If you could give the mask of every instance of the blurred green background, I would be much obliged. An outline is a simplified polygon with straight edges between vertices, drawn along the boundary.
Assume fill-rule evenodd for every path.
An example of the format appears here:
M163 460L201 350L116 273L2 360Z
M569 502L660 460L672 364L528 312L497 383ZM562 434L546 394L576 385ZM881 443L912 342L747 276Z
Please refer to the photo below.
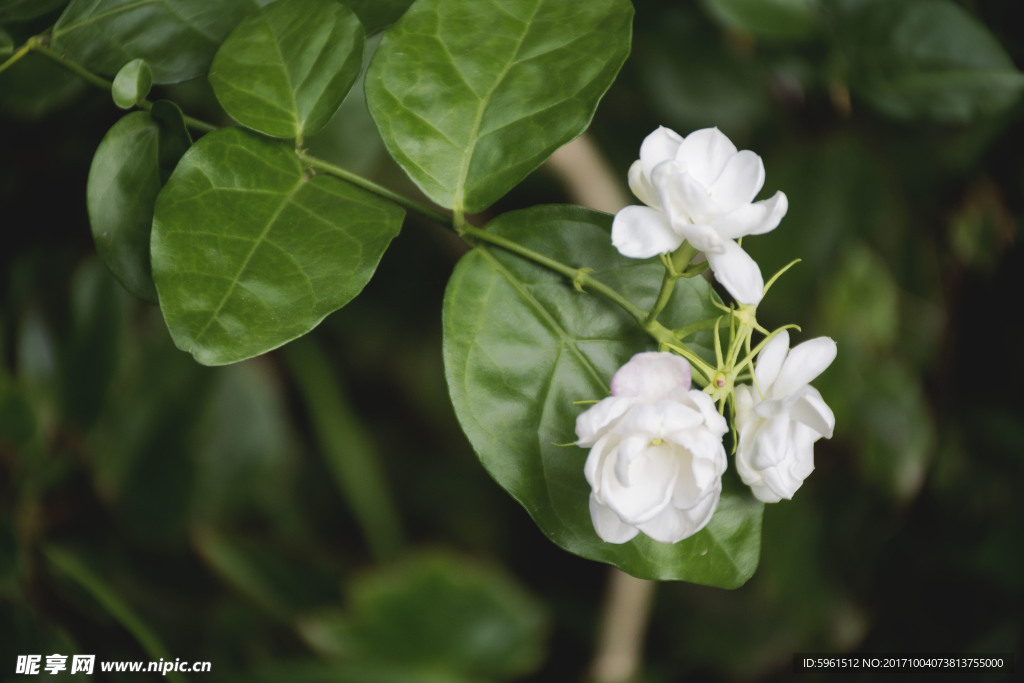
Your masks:
M442 372L440 310L446 278L465 248L447 232L410 217L366 291L307 338L266 356L224 368L203 368L173 347L157 309L126 294L95 256L86 215L85 184L92 153L120 114L106 95L35 55L0 76L0 680L13 680L17 654L93 653L102 660L210 660L215 681L566 681L583 679L592 657L608 569L557 550L478 465L453 416ZM827 680L792 670L792 653L1015 652L1024 637L1024 517L1017 492L1024 489L1024 363L1019 347L1024 258L1018 235L1024 210L1024 44L1014 0L704 0L696 3L637 0L633 52L589 132L623 180L644 136L660 124L681 132L713 125L766 160L766 194L782 189L790 199L790 212L774 234L744 243L769 275L796 256L804 260L779 281L760 309L765 324L800 323L803 339L826 334L838 341L839 358L816 384L837 415L835 438L816 445L817 470L792 501L766 509L761 568L748 584L734 592L683 584L658 585L645 648L643 682ZM312 151L410 195L415 191L387 158L356 89L326 132L311 141ZM489 213L568 199L558 179L543 167ZM61 7L29 22L3 21L17 0L0 3L0 57L53 22ZM162 89L189 114L227 124L203 82Z

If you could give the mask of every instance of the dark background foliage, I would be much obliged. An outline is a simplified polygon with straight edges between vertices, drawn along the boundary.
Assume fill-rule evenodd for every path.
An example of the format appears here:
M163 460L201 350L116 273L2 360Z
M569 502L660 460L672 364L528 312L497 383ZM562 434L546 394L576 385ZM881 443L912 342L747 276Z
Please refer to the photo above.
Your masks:
M17 654L94 653L103 660L153 658L139 644L152 634L168 657L212 661L210 680L574 680L583 676L593 650L607 568L557 550L482 470L453 417L441 368L440 308L445 281L465 247L444 231L411 217L363 294L301 342L240 365L204 369L173 347L157 309L126 294L96 259L85 209L85 181L95 146L120 115L108 97L40 56L31 56L0 76L0 632L0 679L12 679ZM1024 211L1023 37L1013 21L1014 2L925 0L725 1L678 3L637 0L633 54L600 108L590 133L622 178L644 135L660 124L684 133L713 124L766 160L767 192L786 191L791 209L777 232L745 243L768 273L800 257L761 306L766 324L801 323L801 339L828 334L839 343L839 359L816 384L837 415L836 438L816 446L817 469L794 499L765 512L761 568L736 592L671 582L658 586L646 646L644 681L790 679L793 653L1014 652L1022 640L1024 437L1018 316L1024 264L1018 233ZM310 144L314 151L405 192L413 193L374 135L359 93L354 91L333 124ZM556 178L542 168L489 212L567 199ZM226 123L203 82L163 88L187 113ZM53 23L61 2L52 13L27 22L0 21L13 46Z

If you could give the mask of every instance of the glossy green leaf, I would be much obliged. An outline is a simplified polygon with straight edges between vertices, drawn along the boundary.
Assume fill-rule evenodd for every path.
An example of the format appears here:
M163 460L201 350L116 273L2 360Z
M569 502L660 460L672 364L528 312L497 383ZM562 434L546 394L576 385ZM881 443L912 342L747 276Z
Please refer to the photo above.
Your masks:
M24 22L42 16L57 9L68 2L65 0L4 0L0 5L0 22Z
M604 543L594 532L588 509L589 487L582 472L587 451L567 444L575 442L575 418L586 408L573 402L600 399L608 394L611 375L634 354L655 347L633 318L597 294L577 292L564 277L494 247L477 247L459 263L448 285L444 306L444 359L451 396L459 421L488 472L527 510L546 535L563 548L584 557L611 563L640 578L684 580L725 587L740 586L755 570L759 556L762 506L745 490L734 492L731 472L717 512L705 530L677 544L659 544L642 535L623 545ZM571 207L549 206L508 213L492 221L487 228L571 265L595 269L592 276L613 287L643 309L653 306L664 268L656 261L639 262L622 257L610 246L610 216ZM673 327L717 316L706 280L681 279L663 321ZM708 357L706 345L695 348ZM707 344L707 335L695 340Z
M351 8L358 16L368 34L373 34L395 22L408 8L412 4L412 0L345 0L345 4Z
M726 26L758 36L780 39L802 38L812 34L816 26L820 9L820 0L703 0L703 4L710 14Z
M352 584L349 593L350 648L353 659L404 666L413 671L461 674L472 680L504 679L529 673L540 663L544 645L546 614L534 598L501 573L477 566L463 558L439 554L409 558L399 566L363 577Z
M72 0L58 20L52 34L53 47L97 73L112 76L127 62L136 58L144 59L151 65L155 83L173 83L191 79L205 73L218 47L240 20L269 0L92 0Z
M851 84L855 91L883 113L903 119L930 119L947 122L962 122L1006 109L1019 99L1024 90L1024 76L989 30L966 10L949 0L911 0L904 2L873 0L848 17L842 17L841 26L851 64Z
M390 153L428 197L445 207L472 212L483 210L517 184L560 146L585 131L603 94L608 89L630 50L632 7L626 0L594 0L580 4L561 0L499 0L477 3L418 0L386 34L372 61L365 84L368 106Z
M274 137L301 139L320 130L335 113L357 77L362 63L364 31L356 15L346 7L332 0L291 0L273 3L243 20L217 51L208 77L217 98L228 114L245 126Z
M224 129L204 136L183 158L156 202L151 250L152 268L163 314L176 345L207 365L227 364L264 353L308 332L330 313L348 303L367 284L390 241L398 233L404 213L399 207L332 177L306 172L291 147L234 129Z
M133 59L122 67L117 73L113 81L111 92L115 104L122 109L131 109L139 102L147 97L153 83L153 74L149 65L144 59Z
M189 141L183 127L158 123L148 112L129 113L113 126L101 142L94 156L88 177L86 197L92 233L99 255L125 288L140 298L155 303L157 298L150 267L150 236L155 202L165 176L187 148ZM169 112L158 101L153 110L166 120L173 118L173 109Z

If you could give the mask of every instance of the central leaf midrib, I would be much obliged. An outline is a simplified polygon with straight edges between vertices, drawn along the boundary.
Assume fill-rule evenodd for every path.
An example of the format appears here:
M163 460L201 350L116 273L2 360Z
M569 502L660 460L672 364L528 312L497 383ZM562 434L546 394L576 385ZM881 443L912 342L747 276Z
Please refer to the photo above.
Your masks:
M479 139L479 133L485 112L491 99L506 76L517 63L519 55L533 21L536 17L544 0L539 0L527 22L526 27L518 41L512 57L495 80L492 86L481 99L473 124L470 131L469 146L464 154L457 181L453 208L460 211L464 208L465 186L471 162Z
M217 307L212 313L206 323L194 338L197 343L201 340L215 320L217 320L221 312L236 288L242 275L248 267L255 253L268 235L287 205L291 202L293 198L305 181L301 177L295 185L284 197L281 203L267 222L266 226L257 238L253 241L253 245L234 277Z

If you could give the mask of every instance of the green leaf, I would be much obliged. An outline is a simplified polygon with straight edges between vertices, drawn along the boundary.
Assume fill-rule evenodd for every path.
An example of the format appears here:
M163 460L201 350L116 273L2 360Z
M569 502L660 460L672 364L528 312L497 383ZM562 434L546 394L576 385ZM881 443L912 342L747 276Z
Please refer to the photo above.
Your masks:
M102 576L77 554L65 548L51 545L44 548L42 552L52 567L79 585L86 591L137 640L149 657L154 660L169 658L169 652L158 636L138 615L132 608ZM170 672L168 679L181 683L185 678L174 672Z
M328 577L310 567L309 563L292 559L264 543L240 540L234 535L227 535L208 527L199 527L192 534L195 547L201 557L219 576L247 598L281 620L290 620L299 613L330 601L336 594L335 576Z
M546 615L534 598L502 574L473 564L465 558L436 554L407 559L403 564L359 579L351 585L349 599L351 658L365 662L382 662L427 672L462 674L475 680L503 679L530 673L542 660Z
M346 0L345 4L351 8L358 16L368 34L373 34L395 22L408 8L412 4L412 0Z
M812 34L817 24L820 7L820 0L703 0L703 4L709 13L726 26L758 36L769 38L784 39L802 38Z
M274 137L301 139L320 130L335 113L357 77L361 67L364 42L363 29L355 13L333 0L290 0L273 3L243 20L218 50L210 70L209 79L217 98L228 114L245 126Z
M390 242L399 231L404 213L399 207L337 179L307 172L289 145L256 137L238 129L223 129L206 135L184 156L156 202L151 250L153 273L164 317L176 345L207 366L231 363L269 351L310 331L326 316L355 297L368 282Z
M401 525L394 500L373 438L353 412L326 355L312 338L308 337L286 348L285 357L304 401L321 450L340 492L356 518L377 560L390 559L398 553L403 543Z
M144 59L151 65L155 84L176 83L202 75L207 69L217 48L241 19L270 0L102 0L72 0L58 20L52 34L53 47L97 73L112 76L127 62L136 58Z
M581 134L588 126L600 99L611 84L630 50L632 7L626 0L593 0L581 4L554 0L506 0L484 3L458 3L441 0L418 0L386 34L372 61L365 84L368 106L390 153L428 197L444 207L473 212L483 210L506 193L563 144Z
M4 0L0 10L0 22L9 22L13 23L31 20L53 11L66 4L67 0Z
M1011 106L1024 91L1024 76L987 28L963 8L947 0L912 0L894 3L887 0L875 0L840 22L851 64L851 87L884 114L903 119L930 119L943 122L967 122L979 116L994 114Z
M158 102L154 106L154 114L169 122L162 126L147 112L134 112L125 116L112 127L101 142L92 161L88 178L86 198L92 233L99 255L125 288L140 298L154 303L158 300L150 268L150 236L155 202L163 181L190 144L182 123L180 128L171 124L176 107Z
M88 259L76 269L70 282L71 326L62 336L61 370L63 419L65 423L92 426L106 406L112 382L123 357L131 298L97 259Z
M602 542L594 531L588 509L589 487L583 475L586 450L556 445L575 442L574 422L584 407L573 402L604 398L612 374L636 352L655 347L633 318L594 293L579 294L565 278L504 251L479 246L459 262L446 291L444 307L444 357L449 388L458 419L488 472L526 509L547 536L571 553L613 564L640 578L684 580L725 587L737 587L753 574L759 557L762 506L728 474L719 509L705 530L677 544L659 544L642 535L621 546ZM490 230L573 266L593 268L593 276L611 286L645 310L653 306L664 268L657 262L624 259L610 246L610 216L571 207L547 206L504 214L487 225ZM663 320L669 328L717 316L706 280L681 278ZM707 332L695 339L703 357L710 357Z
M144 59L134 59L123 66L114 78L111 91L113 100L117 106L123 109L131 109L139 102L145 99L148 95L153 83L153 74L149 65Z
M21 391L11 382L5 378L0 378L0 447L9 446L17 450L26 447L37 433L38 429L37 418L30 403Z
M280 509L291 505L292 484L298 462L296 445L291 437L288 406L277 368L261 358L225 367L209 375L210 383L208 397L196 394L194 400L204 406L194 429L194 443L188 447L196 462L196 479L190 502L193 517L218 522L252 513L254 509L276 518ZM180 359L185 358L172 347L171 352Z

